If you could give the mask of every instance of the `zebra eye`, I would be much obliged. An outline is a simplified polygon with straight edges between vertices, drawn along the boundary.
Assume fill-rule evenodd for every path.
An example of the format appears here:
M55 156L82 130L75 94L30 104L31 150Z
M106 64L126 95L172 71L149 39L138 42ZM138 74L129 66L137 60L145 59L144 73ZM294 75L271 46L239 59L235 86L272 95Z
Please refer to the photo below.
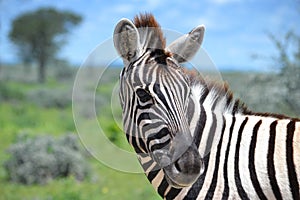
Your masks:
M146 102L152 99L152 97L149 92L143 89L139 88L140 89L137 89L136 93L140 100L140 101L145 102Z

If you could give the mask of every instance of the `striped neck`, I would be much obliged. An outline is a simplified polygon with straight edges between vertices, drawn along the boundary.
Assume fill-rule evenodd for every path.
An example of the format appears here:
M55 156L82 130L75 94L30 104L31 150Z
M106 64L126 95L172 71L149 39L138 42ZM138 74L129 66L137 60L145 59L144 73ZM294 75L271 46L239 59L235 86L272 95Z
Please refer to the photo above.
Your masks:
M227 85L223 83L223 85L211 82L205 82L201 77L196 79L196 81L194 77L190 77L191 94L189 112L188 110L187 117L189 118L190 126L191 133L193 134L194 140L196 144L199 149L200 154L203 158L208 155L213 144L213 141L218 139L222 130L225 119L223 118L226 116L233 116L237 114L242 114L248 112L247 108L238 100L233 99L233 95L229 90Z
M164 175L164 171L157 166L150 156L140 154L139 159L144 169L148 179L158 193L166 199L202 199L206 198L211 199L215 198L217 199L233 197L245 197L245 199L258 198L253 190L260 191L259 185L255 184L255 188L250 189L244 185L243 180L245 179L256 182L264 180L256 180L255 175L260 176L252 171L256 167L254 162L263 163L270 168L274 167L271 162L267 162L265 158L268 155L276 156L273 148L265 148L271 141L275 142L274 136L276 132L286 132L285 127L295 127L291 132L295 131L300 133L300 121L279 115L256 113L249 111L238 100L234 100L231 93L224 84L224 90L217 86L212 87L198 83L191 86L192 94L188 114L193 113L193 115L189 115L189 121L192 134L202 156L205 167L204 171L195 183L189 187L181 188L174 188L169 185ZM254 159L254 149L253 145L257 145L258 151L263 153L265 157L259 156ZM264 168L258 168L258 173L272 173ZM248 172L246 177L239 172ZM248 149L244 150L247 146L251 147L252 151ZM282 138L283 144L288 140ZM244 165L238 163L248 163ZM268 185L268 188L272 187Z

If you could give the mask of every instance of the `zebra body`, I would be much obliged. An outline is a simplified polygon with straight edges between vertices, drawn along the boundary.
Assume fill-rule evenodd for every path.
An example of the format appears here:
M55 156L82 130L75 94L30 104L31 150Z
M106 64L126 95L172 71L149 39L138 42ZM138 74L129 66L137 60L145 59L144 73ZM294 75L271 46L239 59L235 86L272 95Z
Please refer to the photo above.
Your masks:
M237 100L234 99L226 84L217 84L213 82L204 80L199 74L183 69L179 64L190 59L200 47L203 38L204 26L199 26L175 41L167 48L159 26L152 15L145 14L135 18L134 23L126 19L121 20L115 28L114 43L118 53L123 57L124 67L120 76L120 99L123 112L123 126L128 140L137 153L140 162L149 180L157 192L165 199L300 199L300 121L279 115L253 113Z
M205 164L206 171L200 177L196 183L191 187L182 189L177 198L183 200L185 196L188 199L241 199L299 199L299 166L300 160L299 156L300 150L299 144L300 140L299 134L300 128L300 122L296 123L290 120L279 120L275 118L256 116L238 115L234 116L230 115L224 115L224 128L219 138L213 141L212 147ZM288 132L287 128L296 130L293 132ZM286 144L289 140L292 144ZM294 149L294 154L290 149ZM293 138L294 142L289 138Z

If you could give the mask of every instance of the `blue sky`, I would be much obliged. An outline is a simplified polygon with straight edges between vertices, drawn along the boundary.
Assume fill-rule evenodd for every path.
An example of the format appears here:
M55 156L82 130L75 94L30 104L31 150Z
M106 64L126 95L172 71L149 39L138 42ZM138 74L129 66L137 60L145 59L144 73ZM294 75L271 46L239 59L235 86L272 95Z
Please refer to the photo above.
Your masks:
M157 0L131 0L127 1L113 0L26 0L0 0L0 15L1 19L0 34L0 62L17 62L16 51L13 45L7 37L12 20L21 13L34 10L41 7L49 6L64 10L71 10L83 16L83 21L81 25L72 30L68 42L60 52L59 56L66 59L75 64L81 64L96 46L111 38L115 24L121 19L125 17L131 19L138 13L143 12L152 12L156 17L162 27L184 33L188 32L194 27L200 24L206 25L206 30L203 47L219 69L232 69L249 70L266 69L272 62L264 60L253 60L250 56L254 54L265 55L275 55L275 48L271 41L268 39L267 32L273 33L279 38L283 37L286 31L292 29L299 33L300 4L299 0L287 0L283 1L273 0L179 0L175 1Z

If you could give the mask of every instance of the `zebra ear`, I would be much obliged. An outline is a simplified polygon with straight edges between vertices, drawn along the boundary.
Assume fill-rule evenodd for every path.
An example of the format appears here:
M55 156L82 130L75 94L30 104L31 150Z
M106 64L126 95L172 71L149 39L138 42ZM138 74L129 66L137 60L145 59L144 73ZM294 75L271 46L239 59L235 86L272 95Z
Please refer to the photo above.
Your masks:
M180 63L182 63L192 59L193 57L199 49L202 43L204 35L205 29L204 25L200 25L192 30L190 33L184 35L177 39L173 42L167 47L167 51L170 51L173 55L174 58Z
M113 41L114 39L114 45L119 55L125 60L129 62L137 55L139 44L139 34L137 29L133 23L130 20L126 19L121 19L115 27Z

